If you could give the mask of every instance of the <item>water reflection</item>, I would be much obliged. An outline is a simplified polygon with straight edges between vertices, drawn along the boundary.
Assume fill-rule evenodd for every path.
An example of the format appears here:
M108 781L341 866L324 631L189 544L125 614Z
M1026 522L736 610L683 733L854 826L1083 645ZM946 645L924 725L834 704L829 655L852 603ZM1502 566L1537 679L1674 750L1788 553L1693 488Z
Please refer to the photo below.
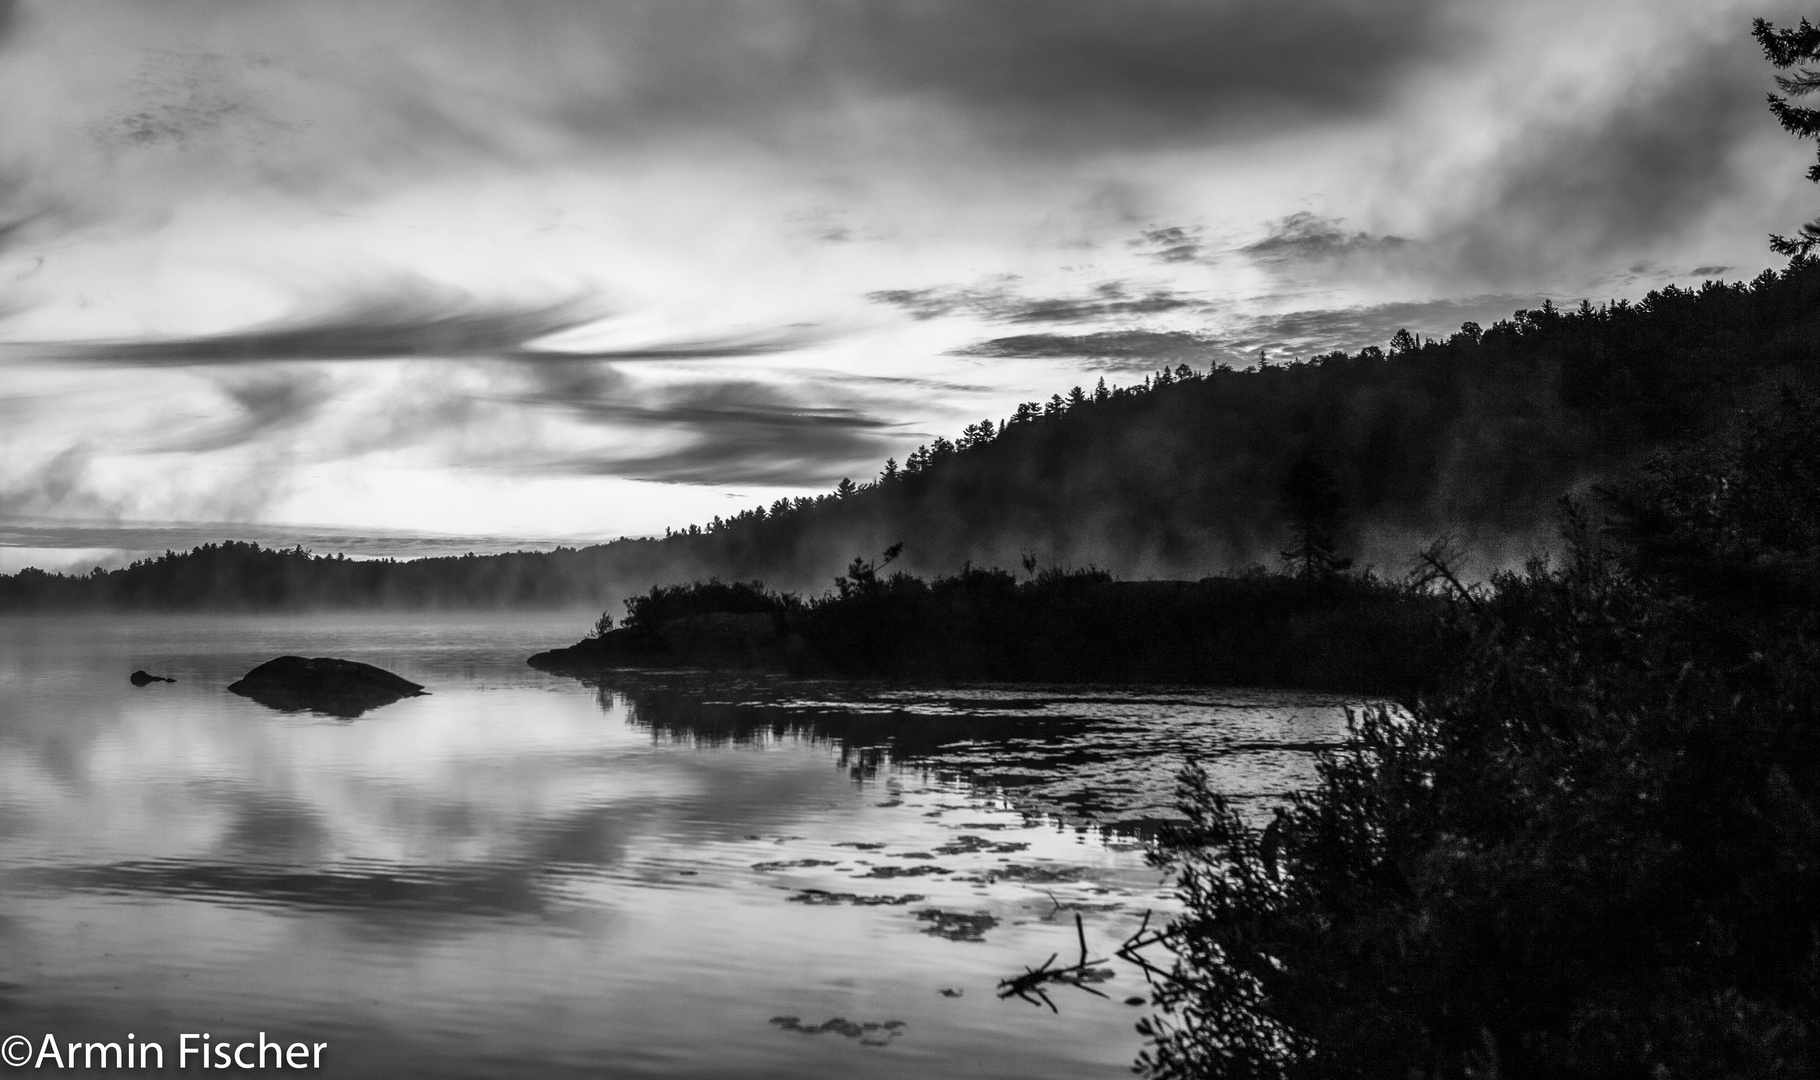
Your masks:
M855 778L871 778L892 766L918 768L1009 797L1036 816L1052 816L1119 832L1144 833L1178 816L1173 807L1173 779L1190 759L1206 765L1231 797L1264 799L1258 814L1313 779L1313 754L1340 746L1344 733L1343 702L1326 695L1158 688L1062 688L1038 698L1029 686L972 688L961 695L950 689L694 674L621 672L586 678L603 710L627 709L632 723L663 739L700 747L759 746L790 740L829 745Z
M1200 755L1241 794L1278 798L1342 721L1332 701L1163 692L942 689L641 675L588 685L528 670L523 658L574 635L549 621L200 620L0 620L0 1026L9 1031L162 1038L198 1030L329 1040L328 1076L1121 1076L1139 1046L1128 1006L1088 999L1055 1018L994 997L998 978L1073 941L1075 914L1101 955L1169 898L1129 831L1166 812L1175 766ZM412 674L435 688L348 723L310 713L276 713L224 690L255 663L281 653L340 655ZM178 679L138 690L123 675L138 668ZM1120 999L1143 986L1127 972Z

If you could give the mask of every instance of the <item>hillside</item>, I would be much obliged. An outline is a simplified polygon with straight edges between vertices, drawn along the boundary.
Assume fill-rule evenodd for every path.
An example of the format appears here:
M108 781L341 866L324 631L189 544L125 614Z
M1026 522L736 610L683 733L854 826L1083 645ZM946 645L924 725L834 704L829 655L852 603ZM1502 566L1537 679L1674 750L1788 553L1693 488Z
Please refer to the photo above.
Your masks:
M0 578L0 609L82 608L600 607L659 583L719 576L819 594L851 559L903 542L902 568L925 575L951 572L963 564L1015 566L1030 554L1040 566L1096 565L1120 577L1196 578L1251 564L1276 565L1286 537L1278 497L1291 464L1308 455L1334 472L1350 515L1341 545L1359 564L1399 571L1415 549L1443 532L1459 535L1484 566L1508 564L1553 535L1553 504L1562 493L1613 475L1675 439L1702 434L1783 383L1811 384L1820 368L1820 263L1804 258L1750 282L1661 289L1639 301L1522 311L1485 329L1469 324L1445 340L1398 335L1389 346L1244 369L1176 367L1128 387L1079 387L919 449L904 463L887 462L878 477L814 499L787 500L655 538L552 552L393 561L356 561L224 542L97 575L68 577L31 571Z

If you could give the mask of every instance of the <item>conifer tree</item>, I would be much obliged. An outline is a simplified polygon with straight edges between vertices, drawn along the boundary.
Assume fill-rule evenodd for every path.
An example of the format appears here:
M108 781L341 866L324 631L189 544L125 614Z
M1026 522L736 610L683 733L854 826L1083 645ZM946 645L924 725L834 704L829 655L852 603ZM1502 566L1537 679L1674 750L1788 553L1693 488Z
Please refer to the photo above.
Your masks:
M1304 453L1292 466L1282 488L1281 507L1290 524L1292 547L1281 553L1284 560L1294 567L1298 576L1311 580L1324 579L1351 567L1351 560L1340 556L1337 551L1338 536L1346 522L1345 499L1331 470L1310 455Z
M1791 76L1777 76L1776 81L1783 94L1768 94L1770 110L1785 130L1806 139L1820 139L1820 110L1792 104L1790 99L1805 96L1820 88L1820 70L1802 65L1820 61L1820 30L1804 18L1793 29L1778 29L1765 19L1754 20L1753 34L1769 61L1779 70L1796 69ZM1772 233L1771 246L1776 253L1793 257L1807 256L1820 244L1820 217L1803 225L1795 238ZM1820 183L1820 153L1808 170L1807 178Z

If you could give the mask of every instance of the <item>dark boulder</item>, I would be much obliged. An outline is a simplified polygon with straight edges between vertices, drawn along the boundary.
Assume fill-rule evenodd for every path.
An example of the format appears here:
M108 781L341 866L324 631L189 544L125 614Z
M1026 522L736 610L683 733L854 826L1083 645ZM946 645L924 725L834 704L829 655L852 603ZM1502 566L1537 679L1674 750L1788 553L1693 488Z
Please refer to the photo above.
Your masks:
M275 709L286 711L310 710L350 718L400 699L425 694L423 686L372 665L342 659L283 656L257 666L227 689Z
M174 683L175 679L152 675L142 669L133 671L129 677L129 681L136 687L143 687L154 682L169 682Z

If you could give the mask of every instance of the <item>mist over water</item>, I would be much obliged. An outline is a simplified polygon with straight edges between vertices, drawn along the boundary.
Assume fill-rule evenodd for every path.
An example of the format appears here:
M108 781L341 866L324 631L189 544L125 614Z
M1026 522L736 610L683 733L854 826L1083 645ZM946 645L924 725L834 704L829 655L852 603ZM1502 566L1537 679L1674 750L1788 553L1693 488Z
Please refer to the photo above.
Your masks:
M0 627L0 1031L42 1038L157 1041L173 1056L179 1033L328 1043L323 1071L336 1076L1122 1076L1137 1050L1139 975L1120 969L1105 1000L1070 992L1057 1014L993 996L996 981L1071 945L1077 911L1099 956L1172 899L1137 838L1146 823L1168 815L1173 772L1191 754L1257 806L1309 781L1313 751L1344 732L1338 699L1209 691L882 686L638 673L591 685L530 670L523 657L575 636L561 619L308 618L8 619ZM223 689L251 666L284 653L338 656L382 665L432 691L349 719L269 710ZM125 677L137 667L178 680L136 689Z

